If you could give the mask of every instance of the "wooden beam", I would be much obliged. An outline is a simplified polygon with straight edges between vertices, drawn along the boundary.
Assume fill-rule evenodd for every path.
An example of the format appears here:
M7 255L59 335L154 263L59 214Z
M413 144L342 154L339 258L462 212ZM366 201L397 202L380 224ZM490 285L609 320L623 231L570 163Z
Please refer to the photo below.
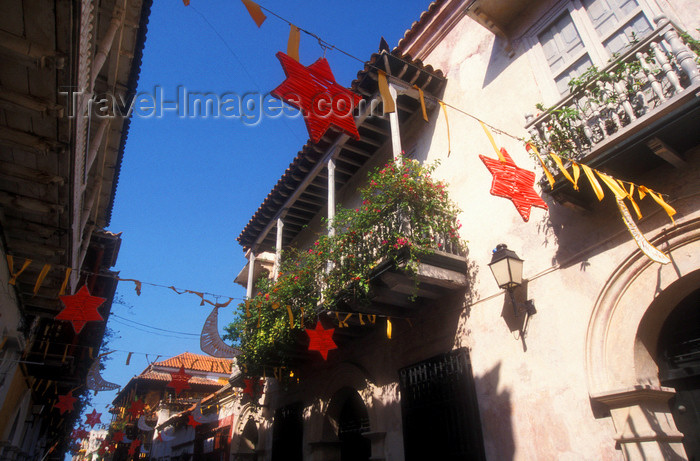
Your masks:
M653 153L677 168L683 168L687 166L687 163L676 150L657 137L654 137L646 143Z
M2 126L0 129L0 144L14 148L25 149L29 149L44 154L48 154L53 151L60 153L64 152L65 148L62 144L56 141L29 133Z
M0 30L0 51L7 55L18 58L18 60L32 67L39 68L51 67L57 69L63 69L65 65L65 58L54 50L42 46L3 30Z
M13 208L19 211L26 211L45 214L54 213L59 213L65 211L65 206L15 194L3 191L0 191L0 204L4 206Z
M28 95L12 91L6 88L0 87L0 106L12 111L16 111L34 113L39 113L43 116L49 115L56 117L63 117L63 107L49 100Z
M15 163L11 163L0 161L0 174L5 176L42 184L55 184L62 185L66 182L64 178L41 171L26 167Z
M34 259L38 255L44 257L62 256L66 254L66 249L58 246L25 241L14 239L7 243L9 248L16 254L25 256L30 259Z
M362 156L366 158L368 158L372 156L372 154L371 154L365 150L355 147L346 143L341 148L341 150L347 150L347 151L355 153Z

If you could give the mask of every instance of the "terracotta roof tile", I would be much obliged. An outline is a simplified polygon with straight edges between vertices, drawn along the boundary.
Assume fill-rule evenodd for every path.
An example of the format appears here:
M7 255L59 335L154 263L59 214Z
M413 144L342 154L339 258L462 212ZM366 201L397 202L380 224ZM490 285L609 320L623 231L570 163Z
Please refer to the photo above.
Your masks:
M134 378L140 381L161 382L170 382L172 379L170 373L159 372L153 371L147 371ZM214 386L221 387L225 385L225 384L215 380L212 380L195 376L193 376L188 382L189 384L194 385Z
M217 358L206 355L195 354L188 352L183 353L162 361L152 363L155 366L178 368L182 366L187 370L192 370L208 372L215 372L229 374L232 372L232 359Z
M410 28L405 31L403 38L400 39L396 48L402 52L405 52L404 48L408 41L416 35L429 21L434 14L436 14L442 4L445 3L444 0L436 0L431 2L427 10L422 12L418 21L413 22Z

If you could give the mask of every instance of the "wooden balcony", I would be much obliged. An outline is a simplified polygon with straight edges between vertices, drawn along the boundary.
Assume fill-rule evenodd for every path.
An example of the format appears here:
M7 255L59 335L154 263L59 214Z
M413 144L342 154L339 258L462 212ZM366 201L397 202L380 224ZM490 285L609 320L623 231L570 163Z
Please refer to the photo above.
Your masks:
M700 72L697 56L682 39L680 30L665 18L658 18L656 30L649 36L638 42L616 60L596 74L603 77L586 83L583 87L565 97L556 105L538 117L526 116L526 128L535 142L547 147L576 161L631 181L667 162L680 169L686 165L685 155L700 144L700 82ZM561 203L584 207L593 199L592 194L574 192L570 184L558 176L553 189L546 185L545 190ZM561 130L557 131L556 113L568 112L568 152L561 152Z

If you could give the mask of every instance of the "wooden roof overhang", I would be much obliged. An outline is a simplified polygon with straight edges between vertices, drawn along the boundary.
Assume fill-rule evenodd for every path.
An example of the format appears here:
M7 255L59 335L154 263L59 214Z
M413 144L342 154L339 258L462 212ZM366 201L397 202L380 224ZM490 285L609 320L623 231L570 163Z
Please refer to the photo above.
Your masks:
M272 250L276 244L275 232L269 232L275 227L278 218L284 217L283 247L289 245L300 232L321 212L327 208L328 184L327 161L334 155L335 161L335 187L339 192L374 156L391 151L391 132L388 116L384 115L377 83L377 70L383 70L392 84L398 87L397 108L400 125L404 127L423 117L418 92L413 86L419 87L426 95L426 104L429 110L437 105L431 96L439 96L444 89L446 80L442 72L396 51L390 52L384 51L373 54L352 84L352 90L364 97L359 106L355 118L361 140L356 140L332 130L328 131L318 143L307 142L250 220L236 240L247 250L253 248L255 253Z
M120 235L102 230L109 224L129 123L129 119L110 113L110 117L84 116L73 106L78 102L85 109L91 94L125 101L136 89L152 0L74 0L45 3L7 0L0 16L0 205L0 242L5 254L13 256L15 272L27 260L33 261L18 277L14 288L23 320L23 328L17 337L26 342L26 365L29 375L35 378L37 395L49 400L82 383L103 339L106 322L89 322L77 336L69 323L53 319L63 308L58 295L69 268L71 278L66 294L86 283L92 294L108 300L98 311L107 319L117 283L111 268L115 263L121 241ZM40 272L45 265L51 265L42 284L35 290ZM86 90L85 96L70 97L70 91Z
M0 188L0 224L6 253L15 257L17 265L30 258L33 262L18 280L17 287L25 312L30 315L54 315L61 307L57 295L67 268L72 268L71 287L77 287L90 245L103 244L93 238L93 231L104 228L109 224L129 122L125 117L82 116L74 106L79 103L86 107L91 89L96 98L117 95L125 98L136 90L151 0L112 0L55 2L52 8L18 0L9 0L4 7L4 21L0 22ZM44 263L53 266L37 294L33 293L34 283ZM113 266L119 244L112 243L103 249L113 253L106 258L104 268ZM70 91L86 90L86 95L71 97Z

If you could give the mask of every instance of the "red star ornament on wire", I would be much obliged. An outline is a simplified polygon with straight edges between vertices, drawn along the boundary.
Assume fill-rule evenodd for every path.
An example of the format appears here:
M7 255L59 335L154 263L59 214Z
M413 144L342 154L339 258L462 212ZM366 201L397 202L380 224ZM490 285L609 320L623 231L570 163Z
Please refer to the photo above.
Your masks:
M60 414L62 414L68 411L73 411L75 403L78 399L72 396L72 391L70 391L64 395L58 396L58 402L53 406L59 410Z
M492 195L510 199L525 222L529 220L530 212L532 206L547 209L547 205L538 194L534 190L535 173L518 167L514 162L505 149L501 147L500 151L506 160L504 163L499 159L493 159L479 154L479 156L489 171L493 176L492 186L490 192Z
M189 414L188 417L188 423L186 423L194 428L195 428L199 425L203 424L197 421L196 421L192 414Z
M280 99L301 111L305 121L311 140L317 144L327 130L333 125L358 141L360 137L353 114L354 109L362 98L355 93L343 87L336 82L328 62L325 58L320 58L308 67L304 66L284 53L279 51L276 55L280 61L287 78L278 87L271 91L271 95Z
M125 433L121 431L118 431L114 433L112 437L112 441L117 443L122 442L123 442L125 435Z
M97 413L95 409L92 410L94 411L90 414L86 415L86 424L90 426L92 429L96 425L101 423L101 413Z
M130 445L128 451L128 455L134 455L136 454L136 450L139 446L141 444L140 440L136 439L130 443Z
M332 338L335 328L328 329L324 329L320 321L318 321L315 329L305 329L310 339L308 350L315 350L319 351L324 360L327 360L328 351L330 350L337 349L337 345Z
M134 400L127 411L131 414L133 418L137 418L140 415L144 413L144 409L145 405L143 401L139 400Z
M178 372L171 372L171 380L167 386L172 387L175 391L177 397L183 389L191 389L188 383L192 376L188 374L184 371L184 366L181 366Z
M80 333L86 323L90 321L104 321L97 309L105 302L105 298L92 296L85 285L75 294L60 296L60 299L66 307L54 318L57 320L63 320L70 321L76 334Z

